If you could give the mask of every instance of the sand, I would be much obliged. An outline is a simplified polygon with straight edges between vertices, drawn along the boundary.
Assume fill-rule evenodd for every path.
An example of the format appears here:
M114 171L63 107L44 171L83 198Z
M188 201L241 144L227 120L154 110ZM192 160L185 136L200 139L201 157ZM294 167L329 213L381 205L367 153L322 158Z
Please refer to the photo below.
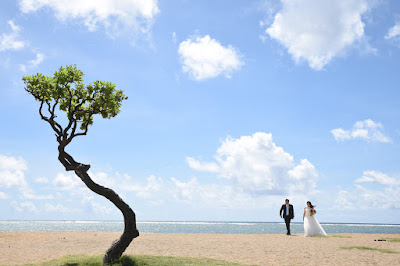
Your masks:
M374 234L334 234L324 238L320 237L305 237L299 234L290 236L269 234L265 235L180 234L179 234L143 234L134 240L124 254L143 254L169 256L202 257L218 259L252 265L400 265L400 259L400 242L374 241L378 239L399 238L400 235ZM119 237L120 233L64 232L5 232L0 234L0 265L13 265L40 262L71 254L103 254L112 242ZM356 250L346 250L339 247L362 246L383 249L389 249L399 254L389 254L376 251Z

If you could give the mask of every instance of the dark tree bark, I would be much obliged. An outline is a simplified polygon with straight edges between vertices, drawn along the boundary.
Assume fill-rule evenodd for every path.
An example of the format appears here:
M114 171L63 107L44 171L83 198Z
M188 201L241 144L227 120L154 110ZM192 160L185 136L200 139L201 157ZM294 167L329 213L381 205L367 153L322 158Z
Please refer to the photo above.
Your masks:
M78 177L82 180L89 189L95 193L105 197L109 200L122 212L124 219L124 231L120 238L112 243L111 247L107 250L103 260L103 264L110 264L114 263L118 260L134 238L138 237L139 233L136 227L136 219L135 214L131 208L113 190L100 185L94 182L87 173L90 166L76 162L69 154L65 152L63 148L59 145L59 161L63 164L67 171L74 171Z

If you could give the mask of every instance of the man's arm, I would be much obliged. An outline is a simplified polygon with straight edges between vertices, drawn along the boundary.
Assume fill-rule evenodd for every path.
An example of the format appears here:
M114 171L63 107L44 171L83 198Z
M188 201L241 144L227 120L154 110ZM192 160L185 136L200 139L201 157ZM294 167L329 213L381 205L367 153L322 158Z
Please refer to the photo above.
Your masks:
M280 213L280 217L282 218L282 212L284 208L284 205L282 205L282 206L279 213Z

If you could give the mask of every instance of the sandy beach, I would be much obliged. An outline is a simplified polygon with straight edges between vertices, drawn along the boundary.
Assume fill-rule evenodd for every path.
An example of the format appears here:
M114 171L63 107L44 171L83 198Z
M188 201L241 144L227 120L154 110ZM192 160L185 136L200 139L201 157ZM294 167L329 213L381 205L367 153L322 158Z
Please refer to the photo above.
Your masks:
M168 256L201 257L211 258L251 265L400 265L400 246L400 242L374 241L378 239L399 238L399 235L376 234L334 234L324 238L320 237L307 238L302 235L244 235L200 234L148 234L143 234L132 242L125 254L142 254ZM102 254L108 248L112 241L119 237L120 233L59 232L5 232L0 234L0 265L13 265L40 262L71 254ZM381 249L388 249L399 253L395 254L382 253L374 250L347 250L340 247L362 246Z

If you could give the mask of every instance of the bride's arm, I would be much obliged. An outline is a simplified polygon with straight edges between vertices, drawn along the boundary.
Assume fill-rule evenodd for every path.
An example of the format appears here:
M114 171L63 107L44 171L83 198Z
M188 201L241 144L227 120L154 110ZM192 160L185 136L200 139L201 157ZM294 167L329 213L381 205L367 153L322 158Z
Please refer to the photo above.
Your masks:
M304 208L303 217L303 221L304 223L304 219L306 210Z

